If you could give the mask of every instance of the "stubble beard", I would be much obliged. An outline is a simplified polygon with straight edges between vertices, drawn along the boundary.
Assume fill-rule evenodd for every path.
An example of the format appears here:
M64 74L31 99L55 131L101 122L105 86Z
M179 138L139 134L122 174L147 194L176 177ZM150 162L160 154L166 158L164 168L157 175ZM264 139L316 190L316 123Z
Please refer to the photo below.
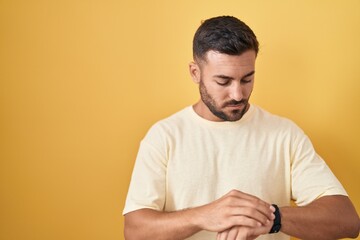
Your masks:
M217 117L225 121L230 121L232 122L240 120L244 115L246 112L248 108L248 104L249 99L243 99L240 101L231 100L225 103L222 106L218 107L214 99L208 92L201 78L199 85L199 89L201 98L204 103L213 114ZM243 109L236 109L232 110L229 114L220 109L224 108L229 105L239 105L239 104L243 105Z

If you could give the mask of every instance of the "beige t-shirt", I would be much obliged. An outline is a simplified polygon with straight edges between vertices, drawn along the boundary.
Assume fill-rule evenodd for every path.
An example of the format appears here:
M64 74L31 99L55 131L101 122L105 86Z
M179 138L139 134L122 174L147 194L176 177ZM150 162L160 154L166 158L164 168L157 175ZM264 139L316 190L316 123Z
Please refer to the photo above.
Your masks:
M149 131L141 143L135 165L123 214L143 208L148 208L163 211L174 211L206 204L219 198L233 189L254 195L270 203L274 203L280 206L289 206L291 198L300 206L306 205L319 197L327 195L347 195L345 190L323 160L316 153L308 137L291 121L271 114L252 104L247 113L237 122L214 122L206 120L197 115L191 106L155 124ZM188 238L192 240L205 240L216 239L216 233L203 231ZM282 233L260 236L259 239L290 239Z

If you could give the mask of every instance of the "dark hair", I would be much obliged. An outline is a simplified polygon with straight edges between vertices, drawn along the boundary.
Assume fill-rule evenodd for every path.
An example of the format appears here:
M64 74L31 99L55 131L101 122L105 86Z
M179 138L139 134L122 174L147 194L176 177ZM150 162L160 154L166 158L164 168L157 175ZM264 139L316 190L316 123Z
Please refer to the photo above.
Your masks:
M238 19L234 17L230 16L220 16L205 20L200 26L196 32L194 36L193 43L193 55L194 59L199 60L205 60L205 54L211 50L226 54L233 55L238 55L248 50L254 50L257 55L259 48L259 44L255 35L253 31L245 23Z

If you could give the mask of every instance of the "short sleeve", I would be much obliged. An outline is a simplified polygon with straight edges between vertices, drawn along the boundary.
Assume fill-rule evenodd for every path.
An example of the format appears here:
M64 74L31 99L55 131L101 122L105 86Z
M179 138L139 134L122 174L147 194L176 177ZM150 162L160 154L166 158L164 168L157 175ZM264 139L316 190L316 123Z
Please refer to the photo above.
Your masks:
M124 215L132 211L145 208L157 210L163 210L165 202L166 190L166 156L147 141L143 140L140 145L133 172L125 205L123 212Z
M323 196L332 195L343 195L347 196L347 193L341 184L322 158L317 154L310 140L301 130L297 130L297 137L293 147L291 170L291 175L292 197L295 202L298 206L304 206Z

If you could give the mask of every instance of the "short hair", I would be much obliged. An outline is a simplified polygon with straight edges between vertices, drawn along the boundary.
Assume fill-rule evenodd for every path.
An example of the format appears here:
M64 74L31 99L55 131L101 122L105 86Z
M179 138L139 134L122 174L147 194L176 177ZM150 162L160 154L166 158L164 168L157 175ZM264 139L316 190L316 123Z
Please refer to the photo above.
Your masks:
M211 50L230 55L239 55L248 50L254 50L257 56L259 49L259 45L256 36L249 26L237 18L230 16L220 16L205 20L196 31L193 41L193 54L194 60L206 60L205 57L206 53Z

